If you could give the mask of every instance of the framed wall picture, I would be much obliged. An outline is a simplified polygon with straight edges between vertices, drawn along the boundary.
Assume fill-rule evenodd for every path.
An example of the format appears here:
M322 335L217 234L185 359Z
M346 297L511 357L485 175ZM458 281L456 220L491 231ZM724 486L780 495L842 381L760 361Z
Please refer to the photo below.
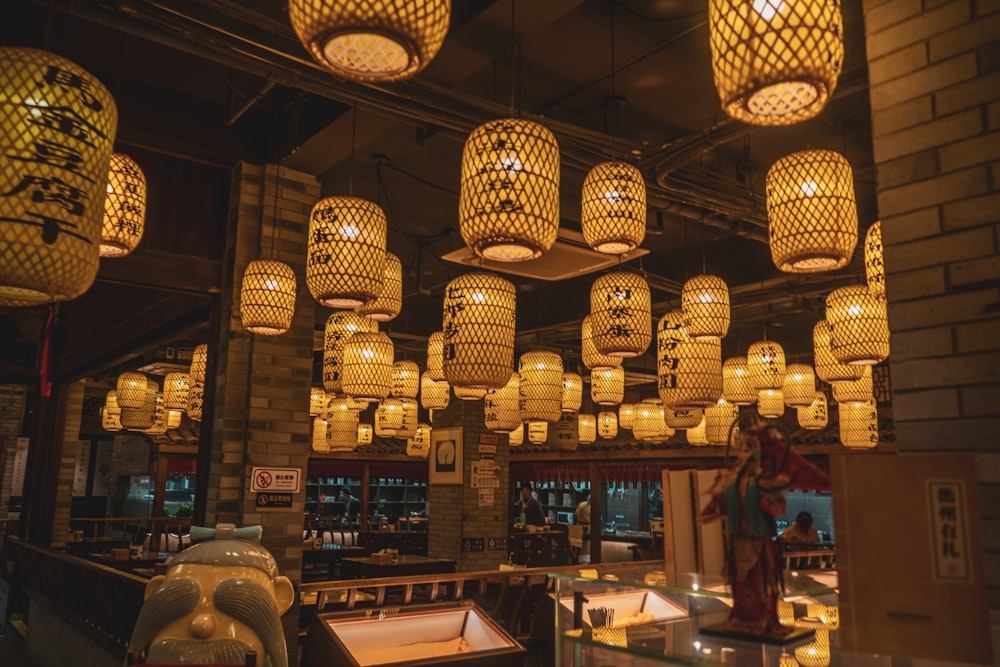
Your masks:
M429 483L442 485L463 484L463 435L461 427L451 427L432 430L432 441L429 459Z

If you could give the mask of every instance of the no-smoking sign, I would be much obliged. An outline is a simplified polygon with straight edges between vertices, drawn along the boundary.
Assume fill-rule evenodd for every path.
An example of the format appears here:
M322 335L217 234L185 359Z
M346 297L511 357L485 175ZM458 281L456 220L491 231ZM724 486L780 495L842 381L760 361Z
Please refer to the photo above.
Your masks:
M294 493L299 491L301 474L301 468L275 468L253 467L251 478L251 492L279 492Z

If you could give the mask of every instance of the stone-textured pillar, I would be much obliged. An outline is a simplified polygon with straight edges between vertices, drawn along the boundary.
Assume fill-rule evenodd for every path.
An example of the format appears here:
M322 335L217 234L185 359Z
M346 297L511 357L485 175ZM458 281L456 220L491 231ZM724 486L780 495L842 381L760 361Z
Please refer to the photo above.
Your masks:
M16 440L21 433L26 396L26 387L21 385L0 385L0 438L4 442L5 453L0 459L0 506L0 518L7 518L12 485Z
M509 447L506 434L496 434L485 427L483 401L464 401L453 397L447 410L435 411L433 429L462 426L463 438L463 485L428 485L429 540L428 556L455 559L458 571L494 569L508 560L506 544L510 523L509 488ZM480 448L481 435L483 440L496 441L495 463L499 468L499 488L494 489L494 505L485 507L479 507L479 490L471 486L473 463L483 459ZM482 540L483 551L462 551L465 540Z
M319 187L314 177L274 165L262 167L241 163L234 172L224 276L220 349L216 350L217 368L209 490L206 506L206 523L232 522L238 525L263 525L263 544L275 557L281 572L297 583L300 579L306 467L308 460L310 417L308 412L312 370L312 352L315 304L305 284L308 218L312 206L319 198ZM252 335L242 327L239 312L239 295L243 271L249 262L260 257L277 259L291 265L297 277L296 310L290 330L281 336ZM258 511L255 494L250 493L250 472L254 466L291 467L301 470L301 485L289 511ZM294 655L298 624L297 605L283 618L290 654Z
M66 401L65 420L59 441L61 445L61 453L59 460L58 480L56 489L55 508L51 542L52 548L64 548L69 527L72 499L72 489L81 425L85 392L85 380L80 380L66 387Z

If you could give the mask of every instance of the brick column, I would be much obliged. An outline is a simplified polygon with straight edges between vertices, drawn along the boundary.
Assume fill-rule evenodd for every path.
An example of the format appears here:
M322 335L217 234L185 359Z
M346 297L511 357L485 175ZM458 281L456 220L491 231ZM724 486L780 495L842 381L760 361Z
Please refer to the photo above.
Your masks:
M492 538L494 545L505 545L510 523L509 490L509 448L506 435L498 434L495 461L499 468L500 487L494 490L494 505L487 507L479 507L479 490L471 486L472 462L482 459L479 449L481 435L487 435L489 440L495 434L485 427L483 401L465 401L453 398L446 410L435 411L433 429L460 426L463 430L463 485L428 485L428 511L429 517L428 556L454 559L458 571L495 569L508 558L507 549L490 549ZM463 551L463 541L469 539L482 539L484 551Z
M219 337L220 349L215 351L217 361L216 390L206 523L233 522L240 526L263 525L263 544L277 559L280 572L296 582L300 581L306 468L308 459L310 418L308 412L312 370L312 350L316 306L304 282L309 211L321 195L315 177L272 165L263 167L241 163L234 172L222 303L223 320ZM262 336L248 333L242 326L239 313L239 292L244 269L251 260L261 257L278 259L292 266L297 278L296 310L291 329L281 336ZM289 511L257 511L255 494L250 493L250 471L255 466L289 467L301 469L301 485ZM297 605L283 618L292 665L296 648L298 616Z
M26 387L21 385L0 385L0 439L4 441L5 453L0 458L0 518L6 518L13 480L13 472L16 440L21 433L26 395Z

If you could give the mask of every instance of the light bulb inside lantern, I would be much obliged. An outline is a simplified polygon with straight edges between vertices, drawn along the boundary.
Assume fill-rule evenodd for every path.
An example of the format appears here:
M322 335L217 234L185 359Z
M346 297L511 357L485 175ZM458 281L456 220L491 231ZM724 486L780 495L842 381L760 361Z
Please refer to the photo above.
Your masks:
M278 282L273 279L269 279L264 282L265 287L269 290L274 291L278 289Z
M621 193L617 190L605 191L604 196L607 201L611 203L618 203L622 201L622 197Z
M711 294L708 293L704 293L698 296L698 301L701 303L712 303L714 300Z
M805 195L810 197L815 195L819 188L818 183L814 181L806 181L801 184L800 187L802 191Z
M471 295L472 302L478 304L482 304L486 302L486 298L484 294L480 292L476 292Z
M352 240L356 239L360 236L361 232L360 228L356 225L352 224L347 224L338 228L338 232L341 237L345 239Z
M862 309L860 305L856 304L853 304L848 307L847 311L850 316L857 316L862 313Z
M362 351L362 356L366 359L371 359L375 357L375 353L374 352L371 348L367 348Z
M784 3L779 0L754 0L753 5L753 9L760 17L766 21L771 21L775 16L783 11L784 7Z
M523 166L519 158L516 153L508 153L500 157L500 162L498 166L500 170L507 172L514 172L522 170Z

